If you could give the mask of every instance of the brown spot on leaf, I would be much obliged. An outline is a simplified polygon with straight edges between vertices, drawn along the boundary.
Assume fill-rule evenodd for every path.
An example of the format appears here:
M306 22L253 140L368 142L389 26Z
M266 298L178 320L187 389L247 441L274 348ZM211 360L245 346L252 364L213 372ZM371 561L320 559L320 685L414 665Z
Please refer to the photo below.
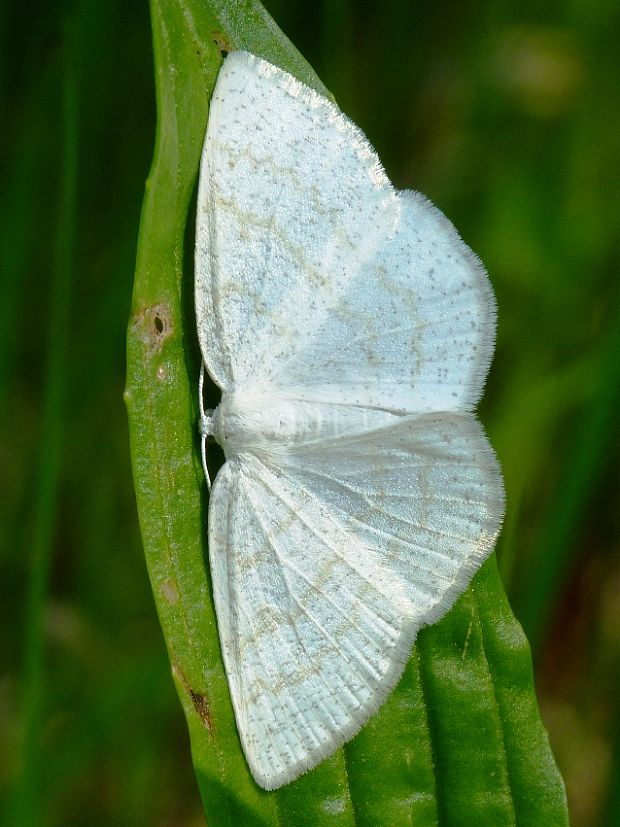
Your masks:
M190 695L195 709L210 734L213 732L210 708L206 696L193 690L190 690Z
M164 304L158 304L143 308L137 311L132 320L132 326L139 338L146 346L151 353L160 352L164 344L170 337L174 330L170 308Z
M209 733L213 735L213 723L211 715L210 706L206 695L191 688L187 679L181 669L177 666L173 664L172 669L174 675L183 686L184 689L190 697L194 708Z
M221 31L217 30L213 30L211 34L214 42L219 50L222 57L226 57L230 51L233 51L233 48L228 39Z
M160 590L163 595L168 602L173 605L177 603L180 597L179 592L175 583L171 580L167 580L160 584Z

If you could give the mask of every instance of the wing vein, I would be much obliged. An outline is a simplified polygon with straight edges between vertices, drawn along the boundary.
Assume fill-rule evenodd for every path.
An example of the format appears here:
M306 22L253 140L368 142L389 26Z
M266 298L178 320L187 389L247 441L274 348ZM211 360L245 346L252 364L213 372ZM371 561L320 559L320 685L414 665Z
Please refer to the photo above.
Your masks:
M263 475L258 478L263 485L284 504L311 533L333 552L336 557L370 586L376 592L391 603L394 596L393 592L383 590L351 560L347 559L339 550L337 546L297 508L281 491L277 491L275 486L268 480L267 475ZM318 510L322 510L318 498L304 486L299 487ZM262 467L266 469L264 465L260 463Z
M383 509L381 511L400 525L410 528L417 528L439 536L443 536L451 540L459 540L467 543L472 542L470 538L461 535L430 528L425 524L406 520L390 511ZM330 477L319 472L313 470L313 474L324 477L357 495L364 501L371 511L377 510L377 507L371 502L366 494L362 494L358 488L335 478ZM304 491L309 497L314 496L304 486L300 485L300 489ZM411 495L400 495L406 499L412 499Z

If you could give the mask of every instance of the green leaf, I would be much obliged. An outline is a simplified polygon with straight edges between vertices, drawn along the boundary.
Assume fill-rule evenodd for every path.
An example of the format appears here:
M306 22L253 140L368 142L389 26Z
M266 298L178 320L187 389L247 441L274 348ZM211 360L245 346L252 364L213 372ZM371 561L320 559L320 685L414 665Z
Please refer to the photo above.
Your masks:
M157 88L158 124L155 154L143 205L131 320L129 326L126 400L129 413L134 478L147 565L177 688L189 726L193 761L209 825L334 825L566 825L565 791L551 755L534 696L529 648L507 605L493 559L486 564L472 587L442 622L422 632L400 684L383 707L354 740L306 776L274 793L267 793L255 785L241 751L221 659L210 588L206 544L206 491L198 456L196 387L200 362L193 315L192 243L195 187L211 92L224 51L243 47L276 63L325 93L318 79L257 2L152 1L152 14Z

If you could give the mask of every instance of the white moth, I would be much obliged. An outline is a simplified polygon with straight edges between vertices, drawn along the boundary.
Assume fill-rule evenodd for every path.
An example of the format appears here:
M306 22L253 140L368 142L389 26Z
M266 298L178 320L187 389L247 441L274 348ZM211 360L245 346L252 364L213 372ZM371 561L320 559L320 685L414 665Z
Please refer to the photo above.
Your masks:
M320 762L357 732L399 681L419 627L434 622L447 611L492 549L504 511L501 473L485 434L472 412L481 394L494 347L495 303L485 271L448 220L419 193L394 190L366 136L332 103L279 68L240 50L226 58L217 80L201 162L197 217L195 297L199 338L206 369L223 394L217 409L202 414L202 439L211 434L223 448L226 459L213 484L209 506L210 564L223 658L241 741L255 780L266 789L278 788Z

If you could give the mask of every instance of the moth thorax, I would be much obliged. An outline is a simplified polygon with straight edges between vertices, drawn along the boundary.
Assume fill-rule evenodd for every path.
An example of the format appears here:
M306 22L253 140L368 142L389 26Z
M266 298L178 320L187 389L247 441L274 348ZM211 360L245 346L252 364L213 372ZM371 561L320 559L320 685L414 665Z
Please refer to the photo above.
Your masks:
M285 450L289 446L315 438L322 430L322 419L320 411L316 405L295 400L275 399L259 395L234 393L223 395L220 404L213 413L213 434L216 440L223 448L227 457L241 453L245 450L256 452L263 450L274 451Z

